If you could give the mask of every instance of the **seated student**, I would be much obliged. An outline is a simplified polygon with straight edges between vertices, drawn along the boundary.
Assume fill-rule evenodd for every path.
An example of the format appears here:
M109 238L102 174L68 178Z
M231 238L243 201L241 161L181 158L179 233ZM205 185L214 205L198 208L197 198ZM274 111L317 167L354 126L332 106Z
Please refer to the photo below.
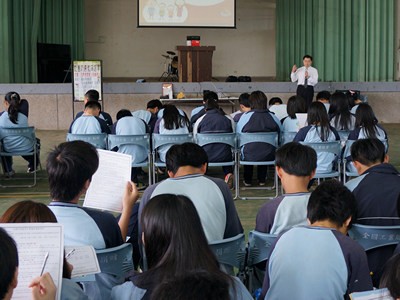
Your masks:
M230 300L231 298L229 294L229 286L225 279L225 276L221 278L218 274L216 274L202 270L197 270L190 272L186 272L161 283L154 291L150 300L184 300L188 299L195 300Z
M29 200L25 200L16 203L8 208L0 218L0 223L39 223L37 222L46 223L57 223L57 219L50 209L45 204ZM61 290L61 299L72 299L83 300L88 299L79 285L71 280L71 274L73 266L68 263L64 257L62 285Z
M395 300L399 300L400 298L400 252L392 257L391 257L389 261L386 263L380 283L380 288L386 288L389 290L391 297Z
M76 118L71 124L69 129L69 133L76 134L94 134L107 133L107 134L111 133L110 129L106 122L102 119L99 116L101 110L101 106L99 102L95 101L88 101L85 105L85 109L83 115Z
M329 112L330 106L330 98L331 96L330 92L326 91L322 91L318 93L316 97L316 101L323 103L327 111L328 112Z
M317 156L315 150L307 146L295 142L291 142L284 145L277 150L275 155L276 171L282 183L285 194L265 203L259 210L257 214L255 230L266 233L276 234L280 234L288 230L295 225L307 225L307 206L310 195L308 189L308 185L315 173L317 162Z
M325 108L322 103L318 102L312 102L309 107L308 112L307 120L308 126L301 128L295 137L293 141L298 142L318 143L322 142L326 142L339 141L340 138L337 132L334 128L330 126L329 122L328 115ZM333 167L333 161L336 156L332 153L318 153L317 156L318 157L316 173L324 173L331 172Z
M118 112L116 116L117 122L113 126L111 130L111 134L122 135L143 135L149 132L147 124L141 119L132 115L130 111L126 109L123 109ZM123 145L118 149L112 149L119 152L131 155L132 159L132 163L140 163L146 160L148 155L144 147L139 146L135 145ZM131 175L131 180L137 184L138 180L137 176L140 168L132 168Z
M215 92L209 91L203 94L203 106L197 107L191 111L190 124L192 124L193 125L197 120L199 118L205 114L205 110L204 106L207 102L209 99L213 99L214 101L218 102L218 96Z
M337 130L351 131L355 128L355 124L356 120L355 116L351 114L348 100L345 94L341 92L336 92L330 96L330 103L329 114L331 119L329 124Z
M251 110L249 99L250 95L247 93L242 93L239 97L239 110L235 112L230 115L236 123L237 123L243 114Z
M243 115L237 124L236 132L240 133L263 132L280 132L280 121L271 113L269 111L267 107L268 101L266 95L261 91L256 91L251 93L249 100L250 100L251 110ZM242 159L250 161L265 161L274 160L275 156L275 147L262 143L250 143L241 148ZM253 166L249 165L244 165L244 186L251 186L253 174ZM257 166L257 176L259 185L263 186L265 184L267 172L267 166Z
M362 95L358 92L350 90L345 94L347 95L349 100L350 112L354 115L355 115L358 108L359 104L368 102L367 101L367 97Z
M189 121L183 116L179 112L175 105L165 105L163 115L163 117L159 119L156 123L154 131L155 134L189 134ZM172 145L164 145L158 148L158 154L161 161L165 163L165 156L168 150Z
M307 113L307 110L306 103L303 97L294 95L289 98L287 104L287 114L289 115L281 120L282 124L282 131L291 132L298 132L300 128L300 125L297 119L296 113Z
M376 118L372 109L369 105L365 103L361 103L358 108L356 112L356 116L355 129L349 133L348 139L353 141L361 139L372 138L376 138L380 140L385 143L386 152L388 145L387 141L388 137L386 132L384 128L378 123ZM353 172L357 172L354 165L350 164L350 163L346 165L347 170ZM345 158L349 163L351 160L351 155Z
M269 108L274 105L279 105L283 104L283 103L281 99L282 98L276 97L274 97L270 99L268 103L268 106Z
M166 165L168 174L170 178L148 187L141 198L138 217L139 221L143 209L151 198L159 194L168 193L184 195L190 198L193 202L199 214L208 241L213 241L235 236L243 231L233 200L231 191L225 182L221 179L205 176L208 160L207 155L203 148L193 143L186 143L179 145L173 145L168 151L166 157ZM139 237L141 232L139 228Z
M216 257L209 247L207 238L202 227L202 223L195 205L187 196L163 193L153 197L147 203L142 212L140 223L143 230L142 237L146 259L144 263L147 267L143 273L134 274L129 281L112 289L111 298L120 300L129 299L154 299L153 292L158 286L174 277L200 270L214 274L229 286L230 299L252 299L251 295L237 278L230 276L220 270ZM201 299L210 299L206 296ZM183 299L191 299L189 296Z
M5 101L10 102L13 100L10 98L14 98L15 102L18 103L18 112L22 113L24 115L28 118L29 114L29 104L27 100L25 99L21 99L19 94L17 92L11 91L12 92L8 92L5 96ZM4 111L2 112L0 112L0 115L4 113Z
M356 202L352 193L338 181L332 180L321 183L312 193L307 206L307 217L310 225L294 227L279 237L272 250L267 266L261 298L270 300L277 299L342 299L352 292L359 291L372 290L372 285L365 252L359 244L346 235L356 211Z
M86 103L90 101L94 101L99 102L100 96L98 91L96 90L88 90L84 96L84 104L86 109ZM113 122L111 116L107 113L103 111L101 111L99 115L99 118L103 119L106 122L107 126L112 126L113 124ZM75 119L83 115L85 111L81 111L76 114Z
M193 129L193 134L202 133L231 133L235 131L235 122L228 116L224 112L214 100L210 99L205 105L205 109L206 113L195 122ZM203 148L206 152L208 157L208 162L217 162L232 161L232 155L231 146L224 144L212 144L203 146ZM225 180L232 189L233 185L233 166L222 167L224 174Z
M154 99L152 100L151 100L147 103L146 110L151 113L151 117L149 121L147 122L150 128L150 132L151 134L154 130L155 125L158 119L158 114L161 109L162 111L163 105L159 99Z
M400 196L400 175L396 168L388 163L388 158L385 154L385 148L382 142L377 139L360 139L351 146L351 154L355 168L360 176L347 182L346 185L353 193L357 202L358 208L358 213L356 223L379 226L400 225L399 212L400 209L398 200ZM373 277L374 285L377 286L382 270L383 266L387 260L392 254L395 246L389 246L374 250L368 251L368 258L370 269L373 273Z
M17 287L18 281L18 266L19 264L17 246L14 240L7 233L3 228L0 228L0 241L1 239L0 248L0 299L5 300L10 300L13 294L13 290ZM30 285L32 292L32 299L52 300L56 300L56 287L50 274L46 272L41 276L33 279Z
M118 223L112 214L94 209L83 208L78 205L79 198L85 193L89 186L92 177L99 165L99 159L96 149L88 143L81 141L64 142L56 147L48 156L46 169L48 174L50 193L52 200L49 207L55 215L58 222L64 225L64 229L65 245L91 245L96 249L102 249L109 248L121 245L126 239L130 215L134 204L138 198L138 192L135 185L131 182L127 183L123 200L123 208L121 216Z
M3 112L0 116L0 127L17 128L28 127L28 119L26 115L20 112L20 98L18 94L14 93L7 93L4 103L6 111ZM33 152L32 146L32 142L22 136L10 136L3 139L2 146L5 152ZM11 177L16 173L13 169L13 161L11 156L3 156L1 159L3 169L7 177ZM28 163L28 167L27 172L29 173L36 172L38 164L40 164L39 159L39 154L37 151L36 158L36 167L35 164L35 157L32 155L22 156Z

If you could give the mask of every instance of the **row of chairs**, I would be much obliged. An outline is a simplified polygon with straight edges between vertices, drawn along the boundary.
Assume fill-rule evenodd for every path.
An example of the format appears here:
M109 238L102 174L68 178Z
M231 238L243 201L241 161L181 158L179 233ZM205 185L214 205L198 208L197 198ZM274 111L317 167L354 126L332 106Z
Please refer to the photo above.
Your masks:
M244 234L240 234L234 237L210 243L211 248L217 257L220 264L231 266L238 270L236 274L245 284L252 294L263 282L255 282L256 274L256 266L260 263L265 262L270 256L272 247L277 239L277 235L258 232L253 230L249 232L247 245L245 242L245 238ZM349 236L360 244L366 252L378 248L400 244L400 226L373 226L357 224L353 224L349 232Z

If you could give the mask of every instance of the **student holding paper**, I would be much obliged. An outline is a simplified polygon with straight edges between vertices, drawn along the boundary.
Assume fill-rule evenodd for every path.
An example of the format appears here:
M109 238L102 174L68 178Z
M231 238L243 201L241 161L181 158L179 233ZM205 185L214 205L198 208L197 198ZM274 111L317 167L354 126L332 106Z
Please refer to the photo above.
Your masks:
M0 228L0 280L0 299L5 300L12 299L13 291L17 286L18 282L18 265L19 265L17 248L14 240L7 233L3 228ZM32 290L32 299L50 300L54 300L56 296L56 288L50 274L46 273L32 280L30 286Z
M57 218L58 222L64 225L65 245L91 245L96 249L102 249L114 247L122 244L125 240L127 235L129 219L134 205L138 198L138 192L136 186L131 182L127 182L123 199L123 207L121 216L118 222L112 214L102 211L80 207L78 204L79 199L88 189L93 175L97 170L99 163L98 153L94 147L88 143L81 141L64 142L58 146L49 154L47 162L47 171L49 179L50 194L53 199L49 206Z

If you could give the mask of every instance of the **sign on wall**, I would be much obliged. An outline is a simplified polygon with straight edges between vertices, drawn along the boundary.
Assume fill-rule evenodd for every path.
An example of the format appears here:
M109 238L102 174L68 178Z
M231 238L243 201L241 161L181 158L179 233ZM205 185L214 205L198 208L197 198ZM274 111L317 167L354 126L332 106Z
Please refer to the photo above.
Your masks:
M100 96L100 100L102 100L102 60L94 60L92 61L73 61L73 101L84 101L84 96L87 91L93 89L98 91Z

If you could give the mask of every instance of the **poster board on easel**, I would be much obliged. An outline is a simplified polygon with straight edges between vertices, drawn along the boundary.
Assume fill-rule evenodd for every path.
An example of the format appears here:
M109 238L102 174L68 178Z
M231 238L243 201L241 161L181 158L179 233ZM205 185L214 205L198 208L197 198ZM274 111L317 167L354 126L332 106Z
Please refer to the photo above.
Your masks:
M99 101L103 100L102 74L102 60L86 60L84 61L73 61L72 66L72 72L73 78L72 82L73 86L73 103L72 101L73 109L73 118L75 115L74 106L75 102L83 102L85 93L89 90L93 89L98 91L100 96ZM104 107L104 101L103 104Z

